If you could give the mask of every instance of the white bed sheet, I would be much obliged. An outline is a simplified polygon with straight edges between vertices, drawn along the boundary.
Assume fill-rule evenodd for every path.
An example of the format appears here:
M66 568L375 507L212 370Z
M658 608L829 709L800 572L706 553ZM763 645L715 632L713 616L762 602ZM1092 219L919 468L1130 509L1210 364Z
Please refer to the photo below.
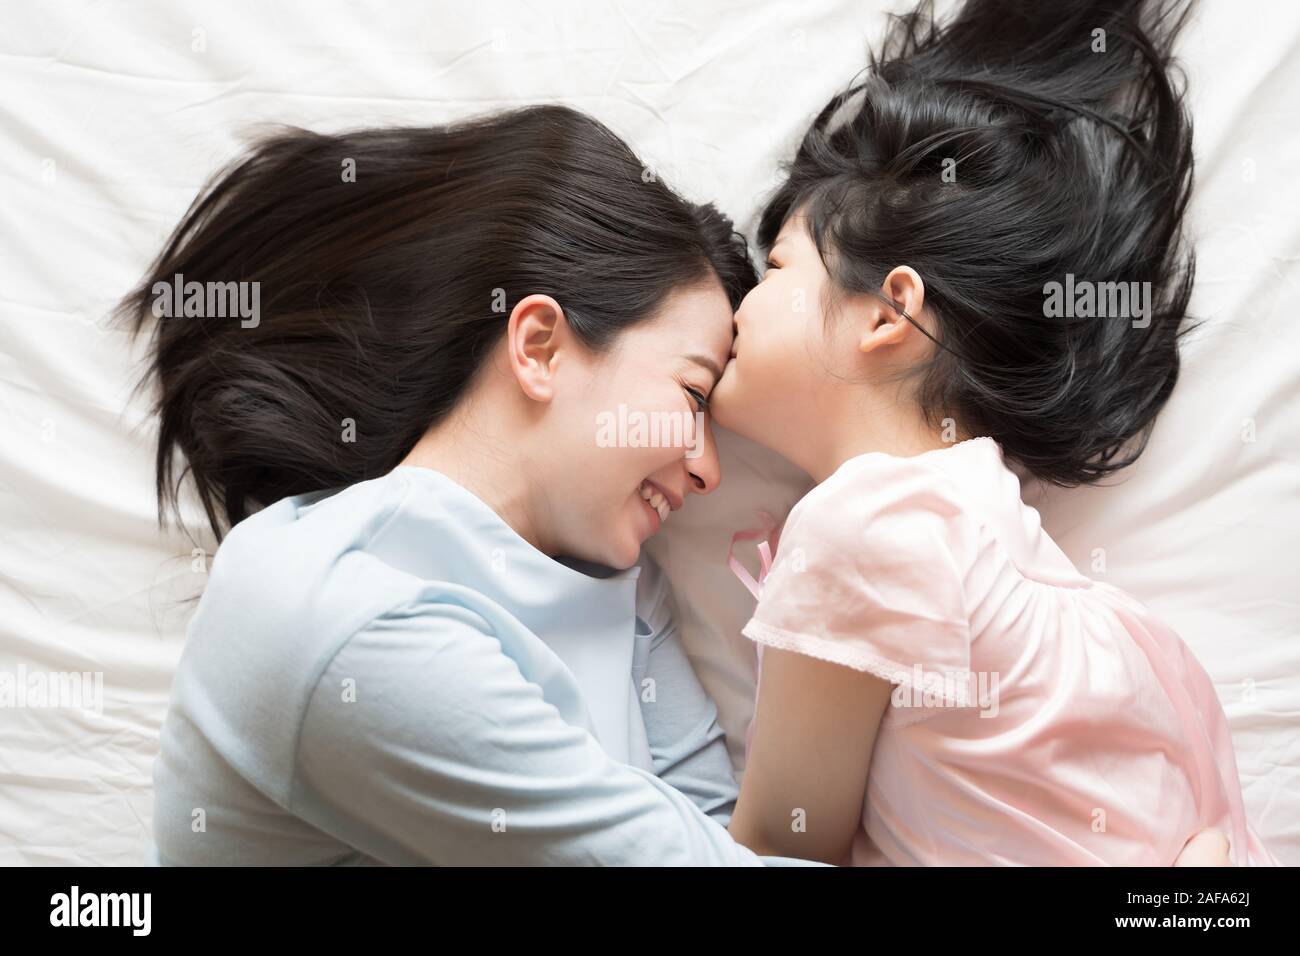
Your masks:
M144 403L127 401L140 351L103 322L115 299L131 286L205 178L239 148L242 133L279 120L324 129L383 123L434 123L521 102L562 101L590 111L628 138L663 176L695 198L715 200L747 229L809 114L862 65L865 41L883 28L884 0L812 0L798 4L418 3L72 3L0 7L0 494L0 671L102 672L103 714L36 707L7 710L0 721L0 863L134 864L142 859L151 813L150 770L174 666L212 541L157 530L152 481L152 426ZM1300 541L1300 329L1290 316L1300 269L1299 6L1207 0L1182 48L1192 75L1199 169L1193 213L1202 258L1194 308L1208 323L1186 352L1185 375L1143 461L1116 487L1065 492L1029 489L1049 528L1080 567L1138 594L1179 629L1212 673L1230 719L1249 811L1263 838L1283 861L1300 864L1300 598L1294 542ZM689 652L718 704L737 759L753 693L752 649L739 633L750 599L723 565L729 536L762 507L780 514L802 494L806 479L762 449L724 434L724 488L709 500L695 499L651 546L676 584ZM1093 570L1097 548L1105 551L1105 572Z

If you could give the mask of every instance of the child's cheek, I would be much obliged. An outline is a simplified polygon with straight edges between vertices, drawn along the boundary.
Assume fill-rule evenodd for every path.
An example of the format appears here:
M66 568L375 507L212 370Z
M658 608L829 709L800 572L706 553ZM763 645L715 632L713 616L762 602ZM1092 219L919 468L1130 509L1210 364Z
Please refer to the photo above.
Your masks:
M804 287L791 283L780 290L783 294L776 310L773 325L772 356L787 376L806 355L808 348L807 337L808 333L807 294Z

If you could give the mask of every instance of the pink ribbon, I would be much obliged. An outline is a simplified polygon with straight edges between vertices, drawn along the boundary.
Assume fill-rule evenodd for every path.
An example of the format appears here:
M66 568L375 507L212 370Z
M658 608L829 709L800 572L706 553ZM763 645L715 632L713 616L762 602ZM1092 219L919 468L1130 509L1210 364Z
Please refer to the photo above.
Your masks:
M779 533L776 520L767 512L759 511L760 526L738 532L733 535L727 557L727 563L732 572L750 592L757 601L761 596L762 586L771 570L773 562L773 552L779 540ZM760 560L760 571L757 581L733 554L739 542L760 539L757 549Z

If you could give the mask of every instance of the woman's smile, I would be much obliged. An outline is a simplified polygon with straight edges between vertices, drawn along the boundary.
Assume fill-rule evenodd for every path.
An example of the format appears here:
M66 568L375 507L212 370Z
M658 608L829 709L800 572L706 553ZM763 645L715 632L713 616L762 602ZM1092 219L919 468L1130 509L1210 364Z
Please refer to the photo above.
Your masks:
M637 496L641 501L644 507L653 520L653 533L657 533L667 519L670 513L680 508L683 502L681 497L672 495L658 483L650 479L645 479L637 489Z

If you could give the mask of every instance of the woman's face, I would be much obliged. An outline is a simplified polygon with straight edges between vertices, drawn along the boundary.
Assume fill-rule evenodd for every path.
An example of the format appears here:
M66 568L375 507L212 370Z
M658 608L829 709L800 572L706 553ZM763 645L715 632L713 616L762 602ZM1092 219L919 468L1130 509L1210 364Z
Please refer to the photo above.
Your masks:
M572 353L566 367L558 369L553 403L564 432L554 435L552 450L567 449L565 470L569 479L547 491L553 552L583 558L626 569L637 561L642 543L661 528L692 494L707 494L717 487L721 476L706 405L730 353L734 317L722 286L715 281L674 291L657 316L622 333L610 349L601 353Z

